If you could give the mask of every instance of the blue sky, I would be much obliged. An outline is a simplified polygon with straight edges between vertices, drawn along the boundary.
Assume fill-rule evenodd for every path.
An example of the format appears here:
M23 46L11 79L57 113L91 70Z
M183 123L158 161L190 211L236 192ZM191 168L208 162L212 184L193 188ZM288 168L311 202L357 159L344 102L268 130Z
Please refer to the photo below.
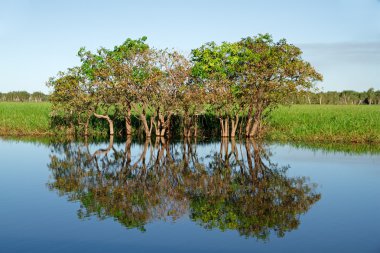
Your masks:
M105 1L55 0L35 1L0 0L0 92L15 90L40 91L48 92L45 82L59 71L79 64L76 54L81 45L94 50L100 46L109 47L122 43L128 37L137 38L147 35L149 45L159 48L174 48L186 53L206 42L236 41L243 37L255 35L259 33L271 33L275 39L286 38L288 42L299 46L304 52L303 58L311 62L324 76L324 81L317 85L325 91L351 89L361 91L373 87L380 90L380 0L267 0L255 1L233 0L229 1L217 0L172 1L168 0L122 1L109 0Z

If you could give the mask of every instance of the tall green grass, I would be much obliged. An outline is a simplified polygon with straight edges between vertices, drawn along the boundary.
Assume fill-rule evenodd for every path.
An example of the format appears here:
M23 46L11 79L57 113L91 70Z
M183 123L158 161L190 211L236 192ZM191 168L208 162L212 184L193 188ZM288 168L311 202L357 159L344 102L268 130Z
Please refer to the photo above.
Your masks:
M50 104L46 102L39 103L19 102L0 102L0 135L16 136L27 135L31 136L38 135L48 135L49 131L49 118Z
M340 142L375 142L380 143L380 106L376 105L309 105L294 105L289 107L281 106L271 114L268 123L269 127L268 134L269 138L275 140L315 141Z

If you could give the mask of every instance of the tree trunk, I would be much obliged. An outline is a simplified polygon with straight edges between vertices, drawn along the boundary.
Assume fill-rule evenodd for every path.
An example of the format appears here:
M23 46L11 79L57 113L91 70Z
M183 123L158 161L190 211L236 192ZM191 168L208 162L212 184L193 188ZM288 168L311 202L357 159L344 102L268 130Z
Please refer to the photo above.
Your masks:
M257 135L259 128L261 120L262 112L262 106L260 105L258 106L257 107L255 111L254 118L254 120L253 125L250 132L249 133L249 137L255 137Z
M160 120L157 120L157 123L154 119L153 123L155 130L155 132L156 138L160 136L161 132L160 129L161 131L161 124Z
M166 128L163 126L162 125L161 131L159 136L162 137L164 137L166 133Z
M170 124L172 113L169 113L165 121L165 118L161 113L158 113L158 118L157 125L158 129L156 129L156 135L160 137L163 137L166 136L164 135L169 133Z
M131 109L132 108L128 107L127 112L127 116L125 118L126 134L128 136L132 134L131 116Z
M169 138L171 137L171 133L170 129L171 125L171 122L169 121L166 128L166 137Z
M248 137L250 133L251 126L252 120L252 114L253 106L251 105L250 104L247 116L248 118L246 128L246 136Z
M259 118L255 118L254 121L252 128L250 132L249 137L255 137L257 135L260 123L260 119Z
M165 117L161 114L159 114L158 123L159 121L159 132L158 136L161 137L165 136L166 129L165 124Z
M184 129L184 137L188 138L189 137L191 136L191 119L188 114L189 113L185 112L183 121Z
M221 137L228 137L229 135L229 118L227 117L223 119L224 118L220 116L220 121L221 133Z
M184 125L183 134L185 138L186 136L186 138L190 136L189 132L190 132L187 127L188 126Z
M148 126L148 122L147 122L145 110L142 110L144 111L140 114L140 118L143 124L144 129L146 137L151 137L151 134L153 126L153 120L151 117L150 122L150 126Z
M156 139L160 136L161 132L161 127L160 112L160 108L158 107L156 111L156 116L154 118L153 123L155 130Z
M163 124L163 128L161 132L161 137L168 136L169 132L170 124L172 115L170 112L166 119L165 121L163 117L162 120Z
M225 125L224 123L225 127L225 132L224 130L225 134L225 137L228 137L229 135L229 117L226 117L225 120Z
M221 137L225 136L224 135L224 122L221 116L219 117L220 123Z
M110 135L114 135L114 131L113 122L109 117L108 115L101 115L94 113L94 115L96 118L105 119L106 119L109 125L109 133Z
M191 137L191 128L185 127L184 130L184 137L189 138L187 137Z
M231 129L232 127L231 132L231 137L235 137L237 128L238 126L239 121L239 117L237 113L235 116L235 119L231 119L232 122L230 123L232 124Z
M90 117L88 117L85 124L85 134L84 132L85 136L88 136L88 130Z
M194 122L194 137L197 137L197 133L198 121L198 115L193 116L195 117Z

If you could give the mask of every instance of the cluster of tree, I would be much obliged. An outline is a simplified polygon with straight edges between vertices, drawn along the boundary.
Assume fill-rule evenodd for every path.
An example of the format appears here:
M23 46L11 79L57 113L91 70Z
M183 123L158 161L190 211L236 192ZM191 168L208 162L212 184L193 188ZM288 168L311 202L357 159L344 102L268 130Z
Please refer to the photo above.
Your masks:
M366 104L370 105L375 104L380 104L380 90L375 90L371 88L366 91L360 92L350 90L346 90L339 92L335 91L323 92L312 92L301 94L297 94L289 97L288 102L292 104L336 104L347 105L351 104L355 105Z
M287 177L286 172L287 167L280 167L270 161L268 153L258 144L249 140L243 144L236 144L234 140L229 144L225 138L220 144L220 151L212 150L208 153L197 154L197 146L186 141L182 143L170 144L162 138L157 138L153 145L148 138L143 145L135 145L131 153L131 138L127 139L124 147L114 145L112 136L109 145L106 149L93 150L86 144L74 143L58 144L53 146L49 166L52 176L48 185L50 189L58 192L60 196L67 196L69 201L81 202L78 218L96 216L101 219L112 218L128 228L137 228L144 231L145 225L155 220L177 219L187 214L191 220L208 229L213 228L238 231L240 235L254 237L265 240L274 232L279 236L283 236L286 232L296 229L300 223L299 217L320 199L321 195L315 192L315 186L302 177Z
M49 100L49 96L41 92L36 92L30 93L26 91L10 91L12 92L2 93L0 91L0 101L13 102L45 102Z
M132 134L131 117L138 117L146 136L168 136L173 116L181 118L181 131L185 137L197 136L197 123L199 115L211 113L217 117L220 123L221 136L235 136L238 127L245 129L245 135L251 137L257 136L261 132L263 119L270 110L280 103L285 103L291 94L309 91L313 86L315 81L321 80L322 76L307 62L301 58L302 51L295 46L287 43L284 39L275 42L269 34L244 38L235 43L224 42L219 45L212 42L193 50L189 59L175 51L153 49L146 42L146 37L137 40L129 39L112 49L101 48L94 53L82 47L78 53L82 64L60 73L49 80L48 86L54 88L50 98L52 105L52 116L64 125L81 130L86 136L93 117L108 121L110 135L114 135L114 120L125 121L126 136ZM246 118L242 127L242 114Z

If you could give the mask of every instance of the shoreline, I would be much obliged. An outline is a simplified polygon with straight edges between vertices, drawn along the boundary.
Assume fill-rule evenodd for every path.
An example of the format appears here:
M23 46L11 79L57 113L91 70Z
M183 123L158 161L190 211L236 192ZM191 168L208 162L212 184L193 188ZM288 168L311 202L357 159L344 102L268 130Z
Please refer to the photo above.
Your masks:
M355 144L380 145L380 106L374 105L360 106L362 105L294 105L290 106L281 106L272 113L268 119L267 129L265 131L263 141L289 142L331 143L346 144ZM0 105L0 136L5 138L10 137L28 137L55 138L56 135L58 139L65 137L74 138L71 136L55 132L50 127L50 103L32 103L2 102ZM97 138L109 135L105 133L99 134L100 129L105 127L101 125L96 125L96 130L92 129L95 134L88 136ZM221 138L216 135L211 138ZM116 133L124 131L118 129ZM199 136L200 140L204 137Z
M271 136L267 136L256 141L263 142L292 143L319 144L326 144L349 145L379 145L380 148L380 141L367 141L360 138L356 139L352 139L346 140L342 137L337 136L332 138L330 137L323 138L316 136L312 136L305 138L274 138ZM0 138L4 139L21 138L19 139L28 138L54 139L55 138L59 140L63 139L72 140L80 140L86 138L83 136L66 135L64 134L57 136L54 132L42 133L19 133L15 134L13 133L9 134L0 132ZM231 137L209 136L198 136L196 138L191 136L191 140L197 139L198 140L218 140L226 138L229 140L233 139ZM96 138L101 139L108 140L109 136L95 135L89 135L88 138ZM240 138L236 136L234 137L235 141L242 141L252 139L254 138L249 137L244 137ZM126 139L126 137L122 135L114 135L117 139L122 140ZM175 136L168 139L182 140L184 136ZM152 135L150 140L155 140L155 138L163 138ZM132 134L132 139L138 139L140 138Z

